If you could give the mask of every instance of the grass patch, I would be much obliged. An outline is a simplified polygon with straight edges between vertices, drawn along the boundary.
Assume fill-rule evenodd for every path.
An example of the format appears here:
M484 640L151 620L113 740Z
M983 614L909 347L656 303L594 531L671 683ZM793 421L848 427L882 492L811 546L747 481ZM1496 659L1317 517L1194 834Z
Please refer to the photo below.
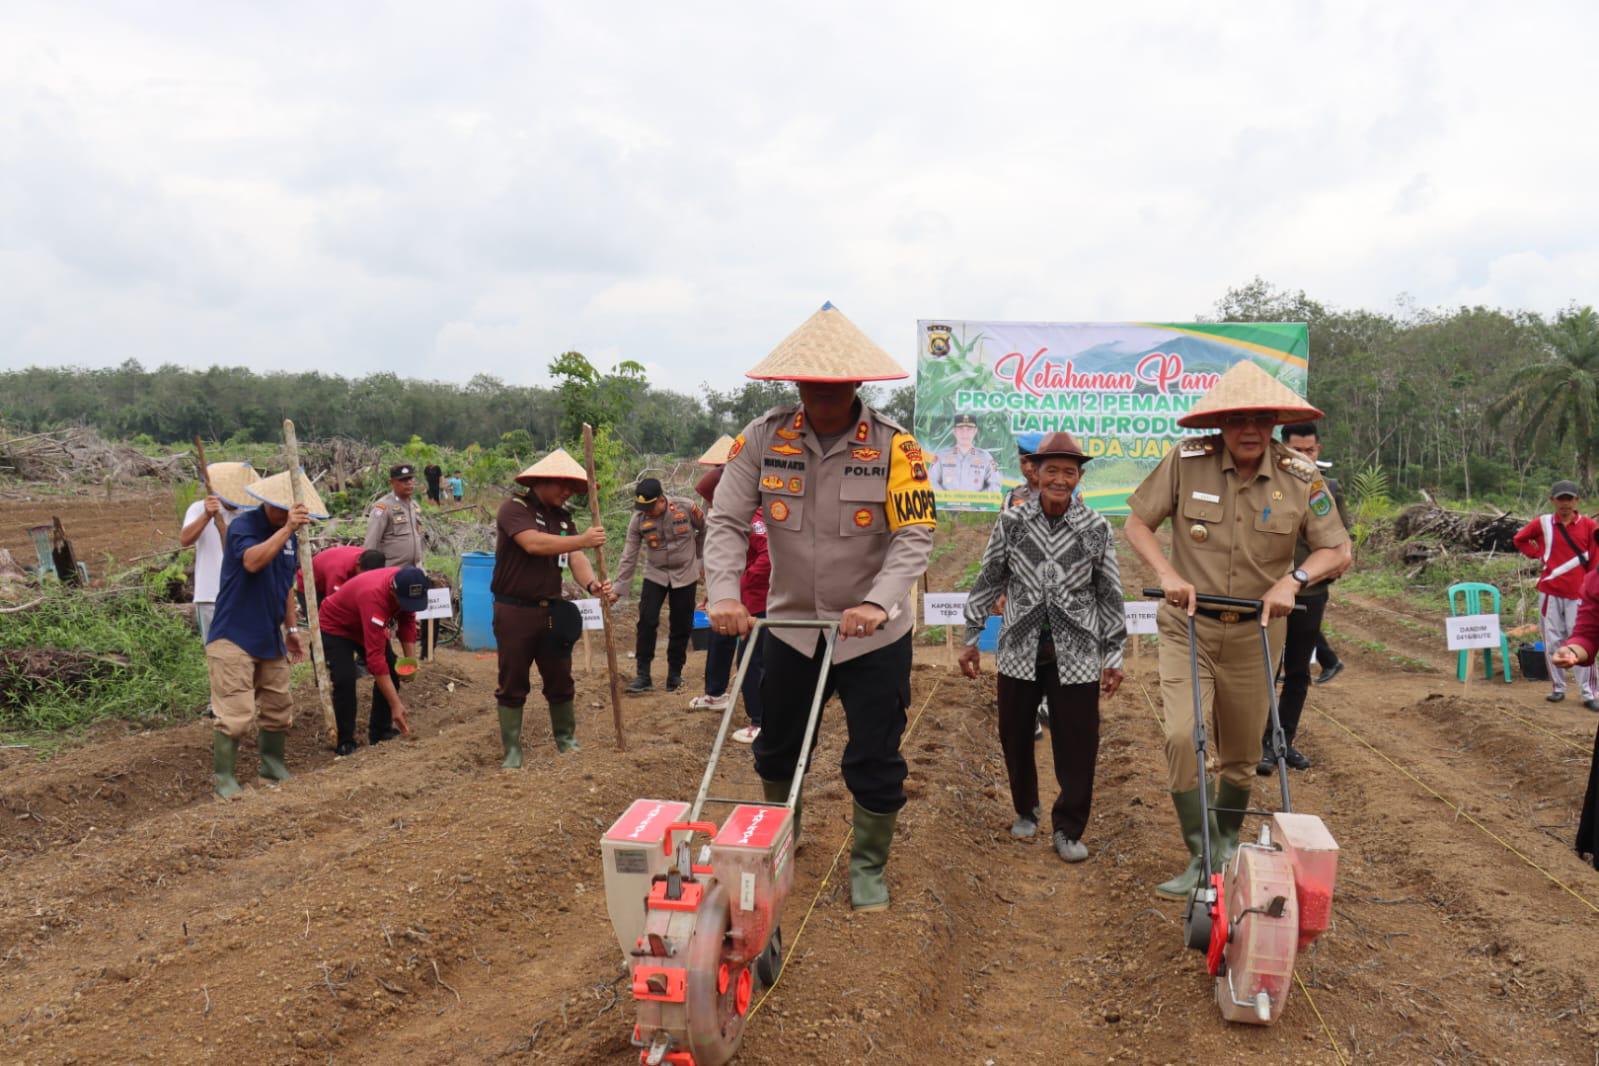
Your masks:
M118 718L142 724L155 724L191 715L205 701L209 687L204 650L193 627L179 613L137 593L102 596L61 589L50 592L41 605L5 618L0 628L0 651L13 653L4 660L15 665L25 652L34 657L57 654L64 667L50 672L0 668L0 732L35 734L79 730L104 719Z
M1380 641L1361 638L1339 631L1324 623L1323 630L1330 643L1356 647L1370 654L1381 656L1407 672L1422 673L1437 673L1437 669L1424 661L1393 651Z

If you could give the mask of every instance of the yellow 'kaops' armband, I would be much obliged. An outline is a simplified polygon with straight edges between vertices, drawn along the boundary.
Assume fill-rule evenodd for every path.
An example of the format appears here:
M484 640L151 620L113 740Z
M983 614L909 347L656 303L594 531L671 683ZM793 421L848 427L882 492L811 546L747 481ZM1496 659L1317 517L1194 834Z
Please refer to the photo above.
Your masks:
M936 512L934 494L928 479L925 461L920 447L914 437L907 433L896 433L892 442L888 482L887 521L890 532L905 526L917 525L936 526Z

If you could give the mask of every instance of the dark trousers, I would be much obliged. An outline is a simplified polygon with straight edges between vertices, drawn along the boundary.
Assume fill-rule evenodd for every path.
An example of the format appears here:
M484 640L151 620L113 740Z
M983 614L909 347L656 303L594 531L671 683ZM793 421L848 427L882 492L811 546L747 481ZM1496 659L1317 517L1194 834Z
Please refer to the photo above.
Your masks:
M1579 856L1589 856L1595 869L1599 869L1599 732L1596 733L1586 792L1579 818L1579 824L1575 847Z
M1050 738L1055 776L1059 791L1051 812L1052 828L1073 840L1081 840L1090 814L1099 740L1099 685L1097 681L1062 685L1053 660L1037 663L1037 680L1025 680L1001 673L998 678L998 731L1015 813L1030 817L1039 804L1034 735L1037 711L1041 697L1048 705L1051 726L1046 735Z
M501 707L524 708L530 689L530 671L536 665L543 683L542 692L548 702L552 704L573 700L575 685L572 675L571 646L556 637L550 626L549 609L537 607L525 607L496 602L493 608L493 631L496 639L498 666L497 702Z
M870 812L884 814L898 811L906 802L903 786L908 767L898 747L906 725L912 647L909 633L896 642L832 667L825 682L824 703L836 693L842 702L848 734L840 765L844 781L857 802ZM806 656L776 637L767 637L761 688L762 729L753 746L756 771L762 779L776 781L793 779L821 664L823 645L819 638L814 655Z
M686 653L691 634L696 598L696 586L691 585L669 588L646 579L642 583L637 630L636 655L639 676L648 676L654 654L660 613L663 602L667 605L669 624L667 650L668 676L680 676L686 661Z
M365 661L365 649L361 643L324 632L322 640L331 685L338 740L340 744L354 742L358 706L357 695L357 666ZM392 726L392 712L389 704L374 680L369 718L369 742L376 744ZM393 673L396 660L392 644L385 643L385 657L391 679L398 685L400 679Z
M713 632L710 636L706 654L705 694L718 697L727 691L740 639L734 635Z
M1322 670L1328 669L1340 663L1340 658L1328 643L1318 623L1314 646L1316 661ZM1327 597L1323 596L1320 600L1324 612L1327 602Z
M762 726L763 708L761 692L765 671L765 653L770 637L763 629L751 644L747 638L739 641L737 655L744 655L746 647L751 658L741 690L741 695L745 703L747 715L751 724L758 727ZM754 617L764 618L766 613L762 612Z
M713 633L707 652L705 693L712 696L722 696L727 691L733 671L749 644L748 639ZM760 690L764 667L764 653L767 636L764 630L754 642L751 661L746 673L741 692L751 724L759 726L762 720ZM754 617L765 618L764 611Z
M1296 737L1311 679L1310 658L1320 639L1320 627L1329 598L1322 596L1296 597L1296 605L1303 605L1306 610L1290 613L1286 622L1286 634L1281 665L1282 687L1278 705L1279 716L1286 740L1291 744ZM1268 758L1275 758L1269 719L1263 735L1263 751ZM1324 668L1329 665L1318 650L1317 655Z

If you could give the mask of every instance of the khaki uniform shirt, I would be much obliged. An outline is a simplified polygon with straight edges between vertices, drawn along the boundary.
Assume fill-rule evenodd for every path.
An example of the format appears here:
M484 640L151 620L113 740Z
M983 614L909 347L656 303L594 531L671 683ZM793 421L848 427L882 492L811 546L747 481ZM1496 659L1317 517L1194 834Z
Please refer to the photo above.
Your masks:
M710 603L738 598L752 515L758 505L764 509L771 569L768 616L775 619L838 619L846 609L868 602L895 614L872 636L838 641L834 657L840 663L889 645L908 633L914 623L909 590L926 568L936 524L934 499L923 455L913 436L883 415L862 404L856 425L824 450L798 405L775 408L749 424L734 442L717 491L707 530L705 562ZM815 653L819 633L775 629L771 635L806 655Z
M421 507L414 497L406 502L391 492L376 501L370 513L363 548L383 550L386 566L423 566L425 542L421 524Z
M1337 547L1349 540L1327 485L1315 464L1273 439L1253 479L1240 480L1235 463L1219 435L1181 440L1128 499L1130 510L1153 529L1169 516L1173 520L1171 561L1177 572L1201 593L1256 599L1295 568L1295 547L1301 536L1311 550Z
M962 491L998 492L1002 487L998 463L987 450L975 447L963 456L954 448L937 453L930 471L932 484L935 489Z
M1014 507L1020 506L1037 498L1037 492L1025 483L1012 489L1005 499L1002 505L1002 510L1008 510Z
M704 512L689 501L668 497L666 510L660 516L650 516L636 510L628 526L624 551L613 586L619 594L625 595L630 591L631 581L641 555L644 561L644 579L669 588L694 585L700 577L700 558L705 522Z

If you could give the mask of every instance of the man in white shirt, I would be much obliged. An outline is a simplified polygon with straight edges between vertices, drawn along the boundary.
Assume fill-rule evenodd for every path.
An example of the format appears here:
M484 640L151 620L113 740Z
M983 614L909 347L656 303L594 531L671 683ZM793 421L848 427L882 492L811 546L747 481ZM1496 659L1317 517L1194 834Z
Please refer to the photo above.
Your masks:
M217 462L207 466L212 493L191 504L186 511L179 535L180 546L195 548L194 593L193 598L195 623L203 646L206 642L219 588L223 553L222 537L217 528L216 516L220 516L224 529L244 508L234 501L250 501L242 486L259 479L251 464L240 462Z

